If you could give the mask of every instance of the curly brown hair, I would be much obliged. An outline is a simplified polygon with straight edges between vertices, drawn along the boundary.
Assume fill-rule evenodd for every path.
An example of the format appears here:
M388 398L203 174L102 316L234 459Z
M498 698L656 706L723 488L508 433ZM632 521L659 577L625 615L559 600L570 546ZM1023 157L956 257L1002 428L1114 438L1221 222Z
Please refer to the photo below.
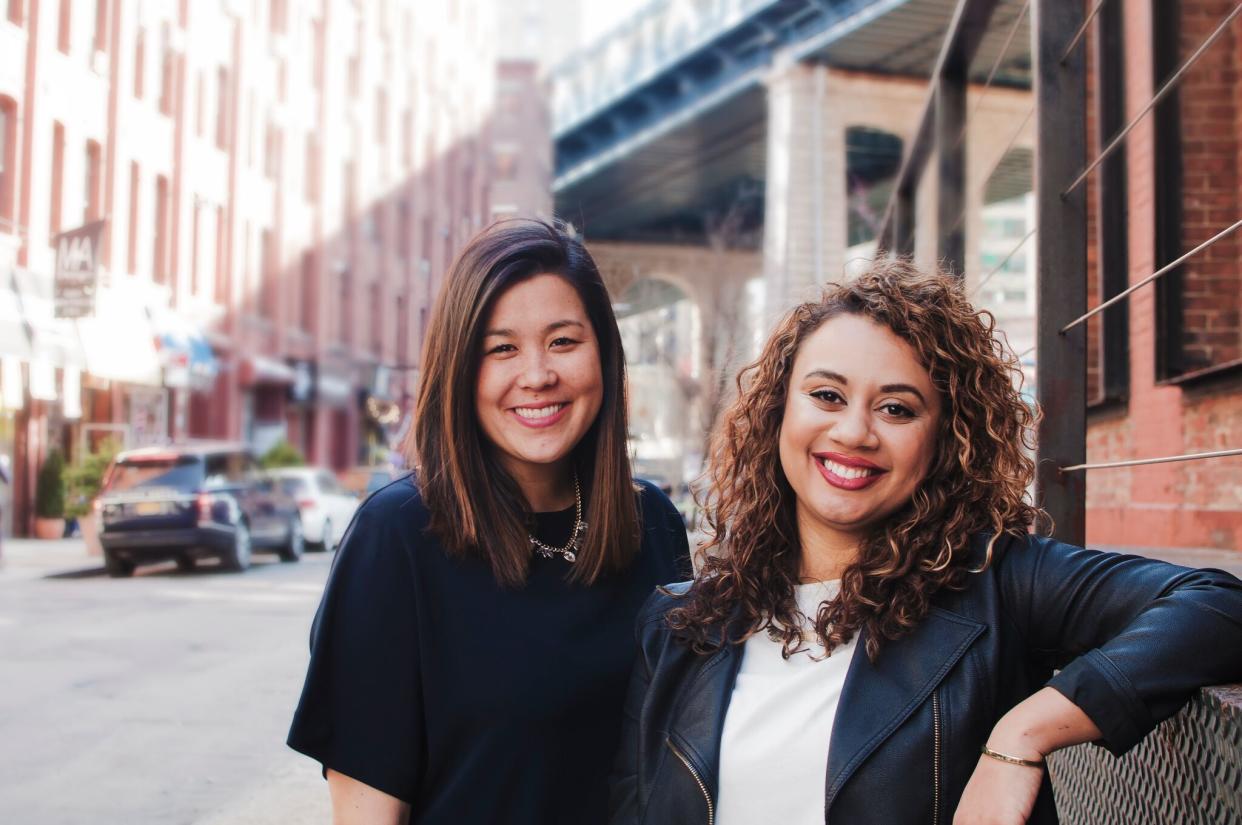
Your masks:
M907 502L864 537L857 559L844 570L838 597L822 605L814 622L816 634L828 652L863 632L867 655L874 661L883 644L911 632L927 614L932 596L942 588L961 589L970 574L990 565L997 539L1004 534L1025 535L1043 514L1025 494L1035 469L1030 455L1036 414L1021 397L1019 361L995 334L995 318L971 305L959 280L937 271L922 271L905 260L881 259L855 280L827 287L820 299L796 306L777 326L757 360L739 372L738 395L713 439L704 510L709 540L699 548L699 573L683 599L666 615L670 628L702 653L766 630L782 643L786 658L801 647L801 621L793 594L799 579L800 547L793 492L780 465L779 437L793 362L803 341L829 319L844 314L860 315L889 329L913 348L943 399L935 456L925 477ZM983 566L970 566L969 539L976 533L990 534Z

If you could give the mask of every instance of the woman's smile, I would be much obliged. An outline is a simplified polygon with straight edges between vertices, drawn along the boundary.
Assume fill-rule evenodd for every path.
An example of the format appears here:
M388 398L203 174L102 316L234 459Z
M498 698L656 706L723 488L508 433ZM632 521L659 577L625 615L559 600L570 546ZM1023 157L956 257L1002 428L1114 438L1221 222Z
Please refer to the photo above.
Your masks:
M887 471L863 459L846 456L831 452L813 454L819 463L820 470L827 482L838 489L849 490L860 490L870 486L880 480L881 476Z
M565 419L565 415L570 405L568 401L558 403L514 407L512 411L519 422L525 426L533 428L545 428L550 427Z

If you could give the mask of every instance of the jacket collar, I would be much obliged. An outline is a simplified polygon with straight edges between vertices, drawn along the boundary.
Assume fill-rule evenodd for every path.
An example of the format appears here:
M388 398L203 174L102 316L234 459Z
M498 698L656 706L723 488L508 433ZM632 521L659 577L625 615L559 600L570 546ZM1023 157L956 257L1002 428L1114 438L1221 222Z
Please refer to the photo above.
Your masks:
M842 690L829 748L825 806L830 806L834 798L860 764L921 705L955 665L986 626L982 623L938 607L933 607L914 631L898 640L884 645L876 662L872 663L865 654L864 638L860 638Z
M833 799L860 764L923 703L985 628L985 624L934 606L916 629L904 638L886 644L874 666L865 654L865 637L860 638L846 677L831 738L826 785L826 806L830 806ZM714 800L718 795L720 745L725 716L743 656L743 645L727 644L705 658L681 692L669 728L669 738L695 766Z

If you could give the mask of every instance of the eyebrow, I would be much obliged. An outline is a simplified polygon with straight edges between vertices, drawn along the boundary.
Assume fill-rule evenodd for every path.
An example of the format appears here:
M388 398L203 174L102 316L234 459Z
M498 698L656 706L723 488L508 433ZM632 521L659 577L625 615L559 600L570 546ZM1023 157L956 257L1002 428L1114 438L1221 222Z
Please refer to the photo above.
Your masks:
M903 392L911 394L918 398L923 404L927 403L921 391L912 385L901 383L884 384L879 388L882 393L896 393ZM816 369L806 373L806 378L819 377L848 386L848 379L839 373L824 369Z
M584 324L578 321L565 319L554 322L545 327L544 334L560 329L571 326L585 328ZM482 337L516 337L514 330L506 328L486 330Z

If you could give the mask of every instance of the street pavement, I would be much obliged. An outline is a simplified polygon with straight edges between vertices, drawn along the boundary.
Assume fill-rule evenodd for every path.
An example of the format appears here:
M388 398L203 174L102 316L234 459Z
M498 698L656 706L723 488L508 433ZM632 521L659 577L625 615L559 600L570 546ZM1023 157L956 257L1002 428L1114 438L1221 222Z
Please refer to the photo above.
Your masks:
M330 822L327 792L317 764L285 747L284 740L306 666L308 630L331 562L331 554L307 553L299 564L281 564L272 556L256 554L254 567L241 575L219 572L205 563L193 573L179 573L171 564L140 569L133 579L107 579L99 557L88 557L80 539L48 542L5 540L0 557L0 824L47 825L90 823L229 825Z

